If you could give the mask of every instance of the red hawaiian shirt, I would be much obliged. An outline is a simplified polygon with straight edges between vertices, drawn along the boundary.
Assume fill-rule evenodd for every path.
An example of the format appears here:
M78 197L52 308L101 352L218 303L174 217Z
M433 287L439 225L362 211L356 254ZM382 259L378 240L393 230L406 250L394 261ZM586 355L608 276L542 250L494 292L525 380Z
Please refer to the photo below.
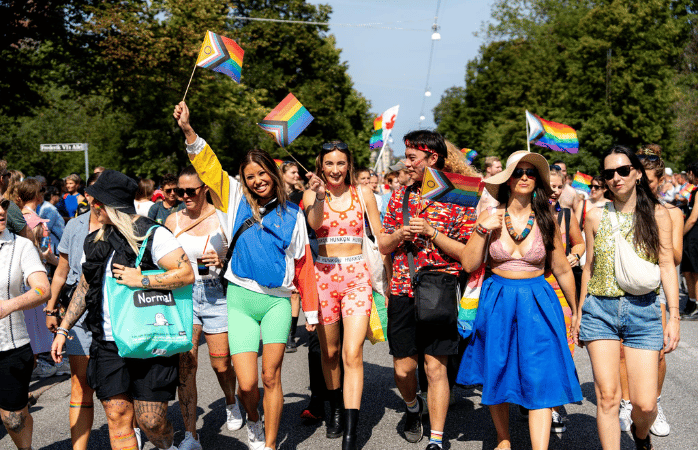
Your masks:
M383 222L383 233L392 234L403 225L402 214L403 199L407 188L409 191L409 209L411 217L419 217L427 219L430 225L442 233L455 240L462 242L467 242L477 219L475 208L468 208L450 203L444 203L428 200L421 200L421 185L398 189L391 196ZM414 245L413 253L416 271L423 266L430 265L440 266L438 270L456 275L463 269L459 262L451 258L429 240L425 239L424 235L420 235L413 241ZM407 255L404 245L400 244L394 252L393 267L393 277L391 283L391 295L398 295L413 296Z

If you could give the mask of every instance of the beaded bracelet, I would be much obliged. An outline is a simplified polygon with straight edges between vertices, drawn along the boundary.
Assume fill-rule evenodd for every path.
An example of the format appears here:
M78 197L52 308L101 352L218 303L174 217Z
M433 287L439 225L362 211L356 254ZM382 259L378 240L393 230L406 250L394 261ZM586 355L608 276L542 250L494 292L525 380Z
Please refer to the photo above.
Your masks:
M486 228L479 223L478 223L475 228L475 231L480 234L484 236L489 235L491 232L491 230Z
M431 237L432 242L437 236L438 236L439 232L437 229L434 229L434 233Z
M61 334L67 337L69 333L69 330L65 328L59 326L58 328L57 326L57 334Z

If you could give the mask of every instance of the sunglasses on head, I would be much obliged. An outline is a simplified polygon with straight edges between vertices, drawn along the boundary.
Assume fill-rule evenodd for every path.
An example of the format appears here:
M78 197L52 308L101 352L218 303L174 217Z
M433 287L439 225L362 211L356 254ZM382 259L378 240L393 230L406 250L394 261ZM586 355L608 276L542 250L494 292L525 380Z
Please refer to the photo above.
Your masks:
M188 197L193 197L197 195L197 191L205 185L201 185L201 186L194 188L175 188L174 190L177 196L182 197L184 197L185 193Z
M638 154L637 156L642 162L642 160L646 160L650 162L655 162L659 160L660 159L658 155L650 154Z
M536 178L538 175L538 171L534 168L529 168L525 169L521 168L515 168L513 172L512 173L512 178L521 178L524 174L529 178Z
M348 146L346 143L342 142L337 142L339 143L324 143L322 146L323 150L334 150L332 149L348 150Z
M608 181L614 178L616 172L622 177L627 177L630 173L631 169L633 168L632 165L625 165L612 169L607 169L603 170L602 174L604 179Z

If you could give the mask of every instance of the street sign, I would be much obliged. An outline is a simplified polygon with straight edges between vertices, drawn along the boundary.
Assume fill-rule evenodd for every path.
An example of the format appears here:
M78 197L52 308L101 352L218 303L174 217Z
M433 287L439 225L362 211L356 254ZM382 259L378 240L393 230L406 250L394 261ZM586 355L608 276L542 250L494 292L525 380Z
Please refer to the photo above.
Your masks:
M64 143L60 144L40 144L40 152L66 152L83 151L87 151L88 147L88 143Z
M85 168L86 180L89 176L88 151L88 143L61 143L57 144L40 144L40 152L75 152L80 151L84 152Z

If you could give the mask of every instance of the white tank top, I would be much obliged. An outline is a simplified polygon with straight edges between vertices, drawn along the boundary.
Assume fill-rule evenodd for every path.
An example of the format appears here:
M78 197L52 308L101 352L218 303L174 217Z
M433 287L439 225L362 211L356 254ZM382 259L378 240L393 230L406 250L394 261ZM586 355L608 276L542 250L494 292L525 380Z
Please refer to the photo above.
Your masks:
M226 256L228 244L220 225L214 233L208 235L198 236L192 235L185 232L179 235L177 239L188 257L195 275L195 280L201 280L218 278L221 269L217 267L209 267L209 275L199 275L199 268L197 262L197 258L201 258L204 253L204 246L206 247L206 251L215 250L221 260ZM176 236L181 230L178 223L178 214L175 213L176 226L174 233Z

